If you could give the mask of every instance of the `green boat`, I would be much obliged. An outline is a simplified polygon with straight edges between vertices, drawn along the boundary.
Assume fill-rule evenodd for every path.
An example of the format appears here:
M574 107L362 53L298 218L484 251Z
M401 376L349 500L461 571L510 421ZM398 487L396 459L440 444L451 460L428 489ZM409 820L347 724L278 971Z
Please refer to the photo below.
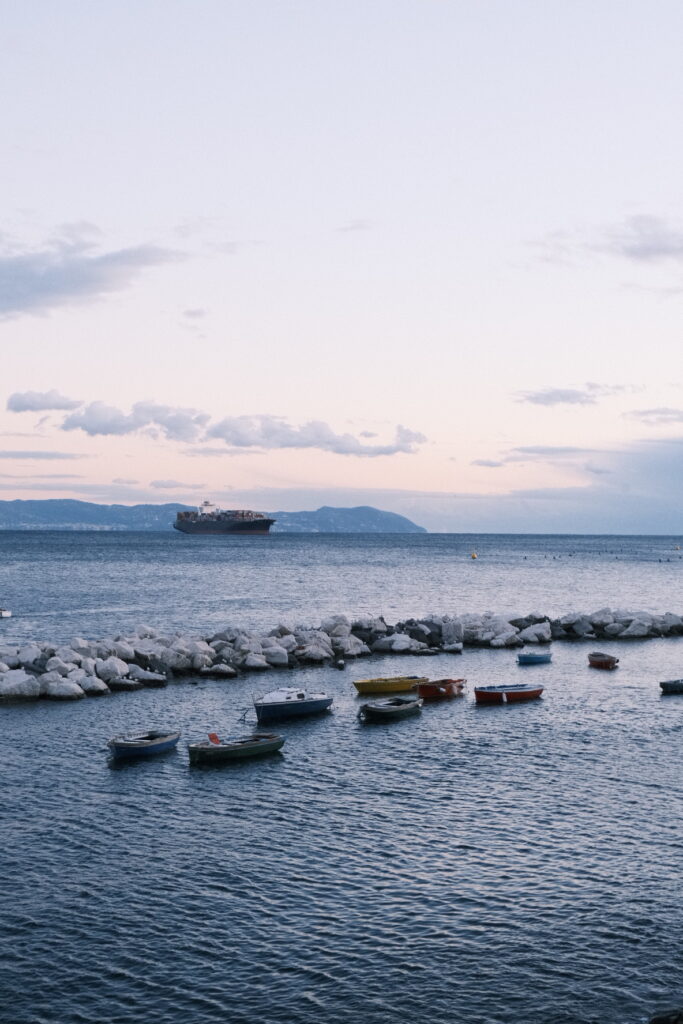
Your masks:
M256 733L245 736L220 740L215 733L210 733L208 740L188 745L190 764L217 764L275 753L280 750L285 741L283 736L273 733Z

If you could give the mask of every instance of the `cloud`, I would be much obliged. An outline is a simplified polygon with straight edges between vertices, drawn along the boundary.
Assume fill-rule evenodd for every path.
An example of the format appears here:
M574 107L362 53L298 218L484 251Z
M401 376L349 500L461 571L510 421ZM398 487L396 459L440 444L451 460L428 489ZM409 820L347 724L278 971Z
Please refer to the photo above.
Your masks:
M497 468L502 466L505 464L503 461L499 461L483 459L476 459L478 460L473 460L470 464L474 466L486 467L491 468Z
M227 417L212 424L209 414L194 409L169 406L150 401L136 402L129 413L100 401L94 401L66 416L60 425L63 431L81 430L91 436L123 436L144 431L150 436L194 445L198 442L223 441L227 448L202 447L184 454L205 455L252 453L283 449L311 449L360 457L374 457L416 453L418 446L428 439L422 434L400 425L396 427L393 441L385 444L364 444L360 438L349 433L337 434L326 422L314 420L299 426L292 425L283 417L264 414ZM359 437L372 439L377 435L365 430Z
M62 424L62 430L82 430L91 436L104 435L127 435L146 428L156 429L168 439L189 442L196 440L211 418L207 415L196 410L162 405L152 402L138 402L132 408L131 413L127 414L116 408L99 401L95 401L67 417Z
M66 453L58 451L0 451L0 459L12 459L51 460L72 460L86 458L87 456L79 454L70 453Z
M561 404L577 404L582 405L595 404L596 398L594 394L576 389L547 388L532 392L521 392L517 401L549 406Z
M8 397L7 410L15 412L58 410L72 410L82 404L80 400L69 399L53 389L47 392L37 392L31 391L14 393Z
M344 455L353 455L363 457L374 457L404 453L412 454L416 450L415 446L428 440L423 435L399 425L396 429L394 443L386 445L363 445L359 439L349 433L337 434L323 421L310 421L299 427L292 426L280 417L265 415L228 417L210 427L207 433L207 438L220 438L233 447L244 448L287 449L302 449L311 448Z
M207 314L207 310L200 308L193 308L191 309L187 309L183 311L182 316L187 319L194 320L200 319L204 318Z
M542 460L562 458L568 458L583 457L589 455L602 454L601 450L579 447L565 446L534 445L536 446L522 446L513 448L505 458L505 462L524 461L535 458Z
M156 489L184 490L191 489L201 489L205 487L205 484L200 484L186 483L174 480L155 480L150 482L150 486Z
M595 247L602 251L638 262L652 262L666 260L683 261L683 228L673 224L669 224L661 218L648 215L638 215L627 218L620 224L603 228L602 241Z
M517 401L547 406L554 406L559 404L582 405L589 405L596 404L598 398L618 394L628 389L620 385L604 385L588 382L581 388L559 388L549 387L534 391L520 392L517 396Z
M96 230L90 225L72 225L62 228L58 235L34 249L18 249L6 245L0 256L0 319L27 314L41 315L63 306L86 303L128 287L143 270L179 259L181 254L152 245L143 245L105 252L96 251L91 239Z
M70 430L81 429L91 436L100 435L123 435L133 432L143 426L144 422L138 422L132 414L125 414L115 407L109 406L99 400L91 403L82 410L67 417L62 424L62 430Z
M647 424L651 425L683 423L683 410L673 408L662 407L653 409L635 410L625 415L629 418L635 419Z
M124 485L130 485L132 486L139 485L139 481L135 479L121 478L114 478L112 481L113 484Z
M29 477L18 474L0 473L0 477L4 479L10 479L26 481L35 480L67 480L84 479L83 474L33 474Z
M265 450L261 449L246 449L243 447L229 447L227 446L219 448L206 446L195 446L184 450L182 454L187 456L196 457L229 457L249 455L263 455L267 454Z

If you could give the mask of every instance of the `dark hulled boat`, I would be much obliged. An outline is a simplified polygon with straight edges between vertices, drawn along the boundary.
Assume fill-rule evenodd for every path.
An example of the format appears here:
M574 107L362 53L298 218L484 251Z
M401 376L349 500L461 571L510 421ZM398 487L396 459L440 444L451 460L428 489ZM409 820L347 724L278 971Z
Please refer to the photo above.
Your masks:
M275 520L261 513L250 510L223 510L205 500L197 510L179 511L173 525L175 529L188 534L240 534L261 535L268 534Z

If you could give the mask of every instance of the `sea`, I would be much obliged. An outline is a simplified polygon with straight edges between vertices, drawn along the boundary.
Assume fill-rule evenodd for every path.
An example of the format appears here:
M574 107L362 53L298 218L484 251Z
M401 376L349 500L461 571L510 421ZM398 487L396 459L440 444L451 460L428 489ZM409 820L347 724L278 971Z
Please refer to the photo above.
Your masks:
M683 899L683 697L661 697L658 680L683 677L683 638L599 642L621 660L615 673L589 669L586 643L554 643L552 664L520 668L512 650L466 649L462 655L372 657L339 671L329 666L245 676L230 682L185 678L168 687L66 703L0 705L0 1024L520 1024L642 1024L652 1013L683 1004L683 961L678 953ZM384 615L389 623L410 616L493 611L558 615L607 607L683 614L683 537L495 535L275 535L268 537L189 537L179 533L0 532L0 606L12 608L13 618L0 620L0 643L110 638L144 625L206 637L229 624L267 631L280 623L316 625L328 614ZM255 694L293 683L334 695L331 714L281 725L283 752L261 760L213 768L189 767L186 744L213 730L226 737L250 730ZM421 716L388 725L364 725L352 679L406 672L468 679L464 699L424 707ZM167 726L183 731L177 751L146 762L111 763L106 743L116 733ZM473 685L531 679L544 685L543 699L518 706L476 707Z

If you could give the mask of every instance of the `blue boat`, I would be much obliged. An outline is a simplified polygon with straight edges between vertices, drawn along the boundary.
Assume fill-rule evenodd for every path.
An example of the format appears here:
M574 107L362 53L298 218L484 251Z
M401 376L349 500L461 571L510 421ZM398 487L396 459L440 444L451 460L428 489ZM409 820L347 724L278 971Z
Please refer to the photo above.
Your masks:
M309 693L305 690L293 688L281 688L270 692L254 700L254 705L259 725L271 721L294 718L320 713L329 710L334 698L322 692Z
M549 651L524 651L526 652L521 652L517 655L518 665L527 665L546 664L551 662L552 658L552 653Z
M175 749L181 735L179 731L173 732L158 730L153 730L143 733L117 736L108 741L108 746L113 756L117 758L131 757L132 758L153 756Z

